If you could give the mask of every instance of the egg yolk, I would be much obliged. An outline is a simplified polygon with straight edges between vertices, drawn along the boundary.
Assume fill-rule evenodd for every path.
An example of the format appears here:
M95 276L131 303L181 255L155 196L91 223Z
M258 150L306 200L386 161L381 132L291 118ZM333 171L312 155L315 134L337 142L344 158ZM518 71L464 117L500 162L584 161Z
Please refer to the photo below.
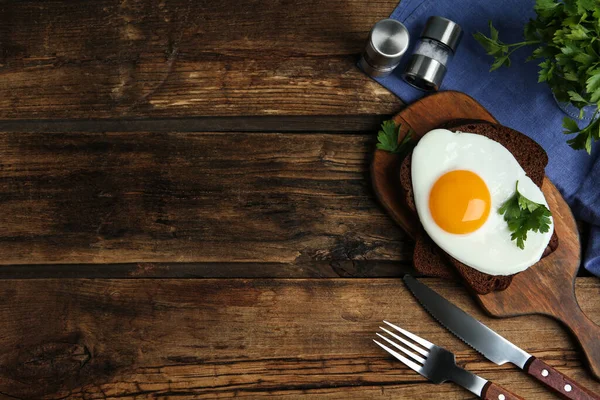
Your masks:
M443 175L436 181L431 190L429 198L429 208L435 222L445 231L455 234L465 234L475 231L483 225L489 216L491 205L491 196L486 184L477 174L466 170L454 170Z

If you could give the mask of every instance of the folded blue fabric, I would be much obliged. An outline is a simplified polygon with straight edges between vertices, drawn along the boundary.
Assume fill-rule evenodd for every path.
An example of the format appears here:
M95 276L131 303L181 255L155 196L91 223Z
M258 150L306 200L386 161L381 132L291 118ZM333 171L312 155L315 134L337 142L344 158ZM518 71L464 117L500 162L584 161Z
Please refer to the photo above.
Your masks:
M445 17L458 23L464 30L463 38L442 85L440 90L455 90L467 93L481 103L502 124L527 134L543 146L549 157L546 174L558 188L571 207L576 217L592 225L589 241L584 248L584 267L600 277L600 146L596 143L590 156L583 150L573 151L566 143L568 137L562 134L562 120L566 115L557 104L548 86L544 83L537 83L538 61L524 62L533 49L525 48L513 53L511 66L488 73L492 60L472 36L477 31L489 35L488 21L492 20L500 35L500 40L509 43L523 41L523 25L531 18L535 18L534 2L519 0L490 1L454 0L403 0L390 16L402 22L409 29L411 45L398 68L389 77L375 79L409 104L425 94L406 84L400 77L428 17L436 15Z

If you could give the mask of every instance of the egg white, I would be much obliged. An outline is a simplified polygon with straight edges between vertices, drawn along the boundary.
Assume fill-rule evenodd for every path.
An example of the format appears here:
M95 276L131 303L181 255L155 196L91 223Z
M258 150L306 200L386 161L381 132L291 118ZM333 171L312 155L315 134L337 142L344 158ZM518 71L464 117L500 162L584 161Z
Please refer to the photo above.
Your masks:
M539 261L552 236L554 227L552 222L549 232L543 233L528 231L524 250L517 247L516 242L511 240L511 234L505 221L498 211L502 204L515 193L515 183L519 181L519 192L532 201L548 205L542 192L527 175L512 154L501 144L481 135L459 132L455 133L445 129L436 129L429 132L421 138L412 154L411 172L414 196L418 216L426 232L441 249L459 261L483 273L494 275L511 275L522 271ZM491 208L488 219L478 230L467 234L452 234L441 229L434 221L429 208L429 194L432 187L439 177L452 170L468 170L474 172L486 183L491 195Z

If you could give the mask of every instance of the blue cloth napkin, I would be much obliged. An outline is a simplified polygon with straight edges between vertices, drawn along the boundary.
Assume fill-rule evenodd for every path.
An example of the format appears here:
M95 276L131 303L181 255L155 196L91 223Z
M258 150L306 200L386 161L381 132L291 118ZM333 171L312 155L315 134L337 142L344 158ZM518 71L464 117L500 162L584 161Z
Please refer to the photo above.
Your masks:
M409 104L425 94L406 84L400 77L428 17L436 15L445 17L458 23L464 31L462 40L444 80L440 90L455 90L467 93L478 101L495 116L500 123L527 134L543 146L549 157L546 174L558 188L571 207L576 217L591 224L590 238L583 251L585 268L600 277L600 146L596 143L590 156L584 150L574 151L566 143L568 137L562 134L562 120L566 115L557 104L548 86L544 83L537 83L538 61L525 62L533 48L523 48L512 54L512 66L488 73L492 60L472 36L477 30L489 36L488 20L492 20L503 42L512 43L522 41L524 24L531 18L535 18L534 1L513 0L497 1L479 0L402 0L390 17L402 22L409 29L411 45L398 68L388 77L375 79Z

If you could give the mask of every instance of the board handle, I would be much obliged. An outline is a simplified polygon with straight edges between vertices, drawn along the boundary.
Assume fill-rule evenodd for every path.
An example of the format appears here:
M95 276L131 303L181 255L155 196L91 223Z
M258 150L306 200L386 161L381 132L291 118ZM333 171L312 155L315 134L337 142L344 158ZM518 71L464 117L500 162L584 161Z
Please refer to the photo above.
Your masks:
M565 296L561 299L562 303L562 307L554 311L554 316L568 327L574 337L580 345L593 376L600 381L600 326L597 325L586 316L581 309L573 293L571 296Z
M600 400L600 396L581 386L573 380L535 357L531 357L526 366L525 369L528 374L545 385L551 388L562 397L566 399L579 400Z
M494 383L488 381L488 382L484 387L481 395L481 399L488 400L524 400L523 398L513 393Z

